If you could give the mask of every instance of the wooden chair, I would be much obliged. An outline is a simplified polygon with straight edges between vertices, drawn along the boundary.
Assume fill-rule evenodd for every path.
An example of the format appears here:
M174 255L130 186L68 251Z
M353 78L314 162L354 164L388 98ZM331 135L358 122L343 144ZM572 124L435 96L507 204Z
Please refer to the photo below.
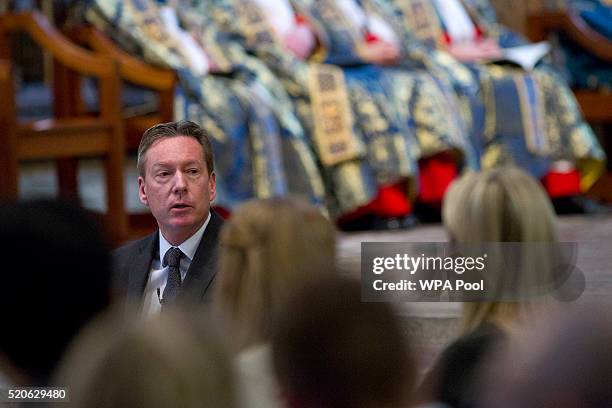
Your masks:
M18 193L18 164L23 161L44 159L59 160L74 158L103 157L105 162L107 206L106 223L108 233L114 242L120 242L127 237L127 218L124 205L123 170L125 154L125 146L120 107L120 83L116 61L111 58L93 53L75 45L51 26L43 15L36 11L25 13L8 13L0 16L0 96L4 105L0 113L0 197L16 200ZM27 33L38 45L52 56L54 61L54 106L55 114L53 118L24 123L18 121L16 114L14 80L12 73L10 34L20 31ZM97 78L100 113L95 117L79 114L83 110L71 96L80 91L76 77L89 76Z
M124 117L124 125L126 137L126 146L128 150L133 151L137 149L143 132L150 127L158 123L172 121L174 116L174 93L177 82L177 76L173 70L154 67L130 55L122 50L100 30L90 26L75 29L71 36L77 42L97 52L111 57L118 63L121 80L155 92L158 98L158 111L136 116Z
M563 32L573 41L595 56L612 64L612 41L608 39L589 27L587 23L575 12L569 11L554 11L542 12L529 16L527 22L527 33L530 39L534 41L546 40L552 32ZM573 89L575 95L587 121L597 123L612 123L612 92L600 90Z
M144 131L155 124L172 121L174 117L174 94L178 79L174 70L152 66L132 56L121 49L101 31L91 26L83 26L72 31L69 36L76 42L99 53L107 56L113 59L118 63L121 80L153 92L157 95L158 106L156 111L134 116L123 115L125 142L125 146L128 152L136 152ZM138 236L153 230L157 226L154 218L149 214L129 214L129 224L134 236Z

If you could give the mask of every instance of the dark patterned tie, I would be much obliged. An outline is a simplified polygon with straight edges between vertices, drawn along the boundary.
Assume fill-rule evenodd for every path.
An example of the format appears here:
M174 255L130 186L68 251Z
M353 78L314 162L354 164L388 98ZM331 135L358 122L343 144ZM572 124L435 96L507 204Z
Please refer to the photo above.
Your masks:
M166 253L164 257L162 266L168 267L168 274L165 288L163 292L162 307L173 304L175 300L181 285L180 260L183 254L181 250L176 247L171 247Z

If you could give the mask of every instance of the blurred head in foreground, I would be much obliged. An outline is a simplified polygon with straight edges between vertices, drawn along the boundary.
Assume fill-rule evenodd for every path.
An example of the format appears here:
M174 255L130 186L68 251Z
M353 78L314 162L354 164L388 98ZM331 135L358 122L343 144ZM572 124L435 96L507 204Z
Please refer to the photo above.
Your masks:
M517 167L507 166L479 172L468 172L452 184L445 198L443 209L443 217L444 225L452 239L461 242L530 242L553 241L557 238L555 214L551 202L538 181Z
M326 408L377 407L395 407L408 406L413 389L415 377L415 368L406 342L390 307L387 303L362 302L359 282L346 279L334 278L308 285L289 301L275 328L272 340L273 364L283 394L292 408L321 407Z
M586 308L557 319L552 323L553 328L546 331L532 331L511 353L491 362L483 374L485 395L482 407L494 406L501 408L535 407L546 408L591 408L606 407L612 405L612 320L609 316L609 303L606 307Z
M0 353L21 372L23 378L13 380L17 383L44 384L70 341L89 320L107 307L110 301L110 266L109 254L95 220L80 207L67 203L48 200L37 200L0 207L0 239L3 257L2 274L2 295L0 299L0 320L4 326L0 340Z
M515 167L502 167L481 172L469 172L450 186L443 205L443 221L451 240L460 243L473 243L486 242L490 253L496 249L495 244L489 243L529 242L550 243L558 241L553 208L545 192L538 182L526 173ZM550 286L551 278L551 253L535 245L521 245L518 253L509 258L501 249L495 254L489 253L487 264L488 270L497 271L508 270L512 273L503 275L499 272L499 278L495 283L496 287L488 287L488 291L497 290L501 293L511 287L518 288L517 292L525 299L519 302L504 302L500 301L474 302L464 304L463 332L469 332L486 323L497 325L500 329L506 329L538 309L543 300L539 291Z
M219 339L211 334L210 324L205 324L197 314L183 310L180 315L168 312L149 320L127 319L123 316L106 316L92 324L78 339L61 365L55 379L55 386L69 386L71 407L119 408L124 407L173 408L192 408L207 407L232 408L236 406L235 399L234 380L229 358Z
M271 323L274 317L296 289L335 270L335 228L314 206L295 199L268 199L250 201L236 210L221 232L220 267L214 303L224 323L235 348L240 349L269 340Z

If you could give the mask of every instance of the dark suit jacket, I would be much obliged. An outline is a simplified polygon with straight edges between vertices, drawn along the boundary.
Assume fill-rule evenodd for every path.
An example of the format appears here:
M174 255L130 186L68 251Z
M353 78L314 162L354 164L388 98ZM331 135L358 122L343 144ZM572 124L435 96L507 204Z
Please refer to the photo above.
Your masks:
M159 249L159 231L144 238L127 244L113 251L113 264L115 276L115 288L119 296L131 302L140 302L142 298L148 279L152 261ZM184 281L177 296L177 301L191 303L201 303L208 302L212 295L212 284L217 271L218 249L218 236L224 220L211 209L211 218L207 226L188 270Z

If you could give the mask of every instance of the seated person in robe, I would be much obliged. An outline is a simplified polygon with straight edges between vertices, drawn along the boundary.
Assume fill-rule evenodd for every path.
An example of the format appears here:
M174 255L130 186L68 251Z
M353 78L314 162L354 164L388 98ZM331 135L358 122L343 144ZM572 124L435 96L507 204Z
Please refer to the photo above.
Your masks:
M197 36L182 27L176 4L143 0L133 1L99 0L90 3L85 12L85 18L99 28L109 33L121 46L134 49L148 63L177 70L179 80L175 101L175 115L177 119L187 119L202 125L211 137L218 168L216 205L230 211L238 204L251 198L281 197L293 193L304 195L319 206L324 203L323 185L302 129L292 112L282 108L289 99L283 90L270 93L258 80L257 74L250 67L257 65L257 61L245 55L243 60L230 62L224 56L224 51L239 54L241 50L223 50L215 44L216 34L213 27ZM258 69L265 69L262 63Z
M476 136L481 168L489 168L508 163L514 163L542 181L550 196L556 198L579 195L589 189L601 173L605 156L592 130L583 120L574 98L564 81L546 64L540 63L532 71L516 66L492 62L502 57L503 49L526 44L524 40L497 23L492 7L486 0L450 0L446 1L398 0L366 0L371 4L380 8L394 25L402 30L402 43L409 59L428 68L431 72L453 86L459 97L466 101L471 110L472 130Z
M365 45L360 54L344 55L335 32L331 32L313 15L311 5L294 4L281 0L221 0L216 3L220 10L216 14L223 29L234 32L246 47L263 60L283 79L289 92L293 96L302 120L312 132L315 145L322 160L323 171L332 185L339 209L334 214L339 217L341 223L374 216L385 219L405 218L412 210L412 203L407 193L411 184L418 180L418 161L422 156L451 151L451 164L456 156L470 158L469 145L465 140L463 124L459 115L454 114L454 95L447 96L435 85L435 81L425 75L383 68L397 59L396 50L382 42L358 40ZM331 164L325 161L325 153L318 143L318 102L326 97L317 94L322 88L315 87L318 70L334 71L336 78L334 84L347 90L338 93L346 95L353 122L350 136L365 151ZM443 180L441 191L450 180Z

